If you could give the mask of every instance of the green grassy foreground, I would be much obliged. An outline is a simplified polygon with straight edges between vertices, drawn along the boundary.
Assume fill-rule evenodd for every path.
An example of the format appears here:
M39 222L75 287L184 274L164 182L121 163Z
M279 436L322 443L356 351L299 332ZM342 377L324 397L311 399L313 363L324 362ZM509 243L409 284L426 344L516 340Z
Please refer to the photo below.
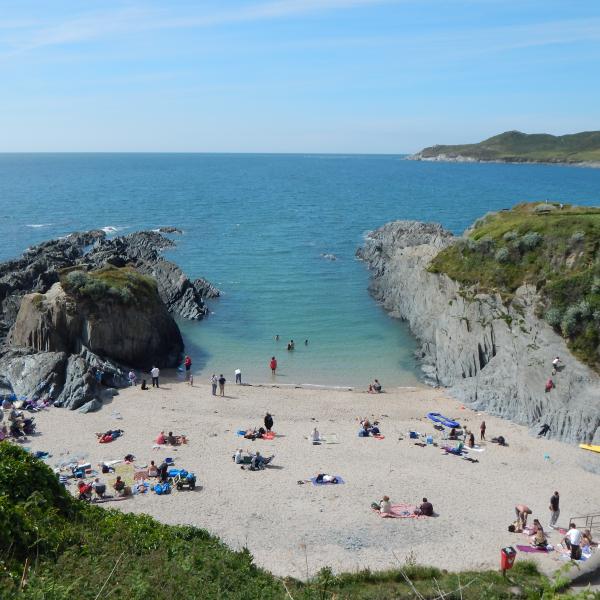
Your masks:
M495 600L512 598L516 586L524 599L549 600L566 597L561 582L551 582L539 574L532 563L518 561L508 579L493 571L453 574L433 568L416 566L409 558L400 564L398 570L379 573L363 572L334 576L326 569L307 583L291 579L282 580L255 566L248 551L234 552L206 532L192 527L177 527L164 525L145 515L127 515L77 501L64 490L46 465L12 444L0 442L0 598L42 600L94 600L98 598L124 598L128 600L185 598L220 599L357 599L372 600L421 598L434 599ZM580 594L576 598L597 599L600 595Z
M438 145L424 149L416 155L425 158L433 158L441 155L445 155L451 158L462 157L482 161L531 162L551 162L573 164L585 162L600 162L600 131L585 132L561 136L555 136L547 134L525 134L518 131L509 131L490 138L479 143L460 145Z
M444 274L480 292L498 292L510 303L517 288L525 283L535 285L542 299L537 311L555 330L565 338L571 351L581 360L600 371L600 208L578 207L567 205L533 203L516 205L513 209L491 214L477 221L467 234L465 239L441 252L432 262L430 271Z

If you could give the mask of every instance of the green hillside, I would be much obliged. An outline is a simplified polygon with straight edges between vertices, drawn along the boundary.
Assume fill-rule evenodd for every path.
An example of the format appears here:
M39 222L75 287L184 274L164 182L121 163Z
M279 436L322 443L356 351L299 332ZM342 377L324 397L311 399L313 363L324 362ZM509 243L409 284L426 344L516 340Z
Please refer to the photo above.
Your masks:
M107 598L121 598L129 600L213 599L266 600L368 600L434 598L473 600L497 600L514 598L514 593L530 600L576 598L559 593L565 586L558 580L550 581L538 573L533 563L519 560L507 579L497 571L450 573L431 567L420 567L404 556L397 570L378 573L364 571L334 576L327 568L309 582L278 578L255 566L249 551L234 552L206 532L192 527L163 525L146 515L125 514L91 505L72 498L59 484L51 470L42 462L13 444L3 440L0 444L0 599L5 600L95 600ZM600 594L580 594L577 599L599 598ZM266 499L265 512L272 509Z
M513 209L490 214L476 222L463 240L441 252L430 264L431 272L445 273L452 278L481 292L499 292L507 301L511 300L516 289L524 283L535 285L541 296L538 312L567 342L573 353L596 370L600 369L600 208L541 203L516 205Z
M490 138L479 143L462 145L438 145L426 148L416 154L414 158L431 159L443 155L449 159L465 158L480 161L537 162L550 162L575 164L585 162L595 162L600 163L600 131L595 131L559 136L555 136L547 134L527 134L517 131L510 131Z

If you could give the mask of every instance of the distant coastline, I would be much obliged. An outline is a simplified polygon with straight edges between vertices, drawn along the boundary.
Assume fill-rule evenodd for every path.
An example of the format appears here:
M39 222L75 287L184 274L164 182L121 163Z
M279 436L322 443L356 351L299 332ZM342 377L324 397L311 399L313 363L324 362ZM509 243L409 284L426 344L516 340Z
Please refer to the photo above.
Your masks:
M425 157L418 154L409 155L404 158L405 160L425 162L461 163L496 164L534 165L546 165L572 167L587 168L600 168L600 161L592 161L570 162L557 160L553 161L548 160L544 161L538 160L510 159L487 159L477 158L461 155L450 155L442 154L435 156Z

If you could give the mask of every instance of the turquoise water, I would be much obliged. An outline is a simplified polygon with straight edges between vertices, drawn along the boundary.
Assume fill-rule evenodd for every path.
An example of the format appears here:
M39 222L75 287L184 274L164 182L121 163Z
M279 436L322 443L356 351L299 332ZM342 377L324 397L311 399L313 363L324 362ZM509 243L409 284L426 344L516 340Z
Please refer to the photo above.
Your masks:
M280 365L278 380L282 383L313 383L333 385L365 385L376 376L387 386L412 385L418 376L413 355L415 344L404 323L389 318L367 293L368 272L353 256L367 231L394 219L434 220L459 233L481 214L519 202L545 199L600 205L600 170L536 165L418 163L390 156L279 155L69 154L61 155L0 155L0 256L2 260L17 255L28 245L76 230L109 227L123 233L166 225L180 226L185 232L169 255L192 277L205 276L223 290L223 298L210 303L213 316L200 323L180 323L199 379L223 372L229 380L238 366L247 381L270 381L269 358L276 354ZM293 337L297 349L289 354L284 344ZM337 261L323 260L322 253L335 253Z

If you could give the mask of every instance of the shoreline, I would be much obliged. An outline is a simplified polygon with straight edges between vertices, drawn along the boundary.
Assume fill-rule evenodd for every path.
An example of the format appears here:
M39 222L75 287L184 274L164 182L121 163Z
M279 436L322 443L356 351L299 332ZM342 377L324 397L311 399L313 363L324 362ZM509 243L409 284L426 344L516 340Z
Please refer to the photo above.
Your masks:
M402 159L419 162L442 162L446 163L479 164L486 164L490 163L495 164L533 165L544 165L600 169L600 162L592 161L573 162L553 161L520 160L482 159L465 156L447 157L449 156L441 157L434 156L432 157L419 157L415 155L411 155Z
M159 388L144 392L138 387L125 389L99 412L84 414L54 408L35 414L39 434L25 444L35 450L48 450L54 455L45 462L52 466L76 455L95 466L99 461L120 459L132 452L140 465L173 456L177 467L195 472L200 486L195 492L173 492L170 496L142 495L106 506L128 512L146 513L165 523L193 525L208 530L233 549L249 548L257 564L280 576L290 575L304 579L327 565L337 572L368 568L381 571L399 566L392 553L402 558L412 555L418 563L453 570L498 568L498 547L526 543L526 538L507 533L506 527L514 518L514 504L525 501L546 524L548 498L554 489L561 490L563 516L559 523L600 503L599 478L578 465L583 451L554 440L532 438L525 427L464 408L444 390L422 387L369 394L365 392L261 385L225 385L225 398L212 395L208 384L190 386L171 377L164 377ZM438 444L443 441L425 415L430 411L441 412L477 431L481 420L486 419L489 438L502 433L510 445L504 448L487 442L472 464L430 445L418 446L406 435L409 429L433 435ZM432 501L438 517L428 519L382 519L370 510L369 504L387 493L394 502L418 503L424 495ZM259 472L242 471L230 458L237 447L275 455L273 467ZM235 436L237 429L260 425L266 410L274 414L276 439L251 441ZM160 429L188 435L188 445L153 449L154 440ZM357 416L378 419L385 439L359 438ZM345 485L323 487L297 483L320 472L342 475ZM94 432L120 428L125 434L110 444L98 444ZM314 425L336 443L314 446L306 439ZM544 571L552 571L564 563L553 555L535 556ZM572 492L568 484L576 476L580 485ZM456 547L473 549L467 553L455 552Z

